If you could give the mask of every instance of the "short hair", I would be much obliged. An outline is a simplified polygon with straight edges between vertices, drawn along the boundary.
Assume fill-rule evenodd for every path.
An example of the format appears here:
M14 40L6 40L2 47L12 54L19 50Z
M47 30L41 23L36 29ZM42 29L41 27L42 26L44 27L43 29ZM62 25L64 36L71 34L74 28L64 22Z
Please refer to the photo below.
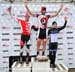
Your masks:
M46 7L42 6L44 7L41 7L41 10L46 10Z
M54 22L53 20L52 25L56 24L57 26L57 22L55 20Z

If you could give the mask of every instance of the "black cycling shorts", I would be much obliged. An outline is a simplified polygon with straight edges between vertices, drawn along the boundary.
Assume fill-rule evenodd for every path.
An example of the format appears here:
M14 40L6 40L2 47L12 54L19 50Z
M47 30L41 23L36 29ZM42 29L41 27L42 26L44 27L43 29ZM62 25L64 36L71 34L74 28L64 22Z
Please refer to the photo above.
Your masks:
M21 38L21 42L22 40L24 44L25 43L28 44L26 43L30 40L30 36L24 35L22 33Z
M46 39L46 29L41 29L40 27L40 30L38 38L41 39Z

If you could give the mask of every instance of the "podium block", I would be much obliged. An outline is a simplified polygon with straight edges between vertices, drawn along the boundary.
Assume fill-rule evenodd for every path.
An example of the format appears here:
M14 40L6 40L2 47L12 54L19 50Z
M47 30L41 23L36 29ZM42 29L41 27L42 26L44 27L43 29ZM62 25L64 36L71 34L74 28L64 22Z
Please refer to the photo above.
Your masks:
M48 57L46 56L37 56L37 61L43 62L44 60L44 62L47 61L48 61Z
M36 58L32 58L31 63L28 64L30 65L26 65L26 63L24 61L21 65L19 62L14 62L12 66L12 72L68 72L68 69L65 64L61 63L62 64L56 64L56 68L50 68L50 61L41 61L41 62L37 60L34 59Z
M64 65L66 64L60 63L62 64L58 64L57 63L56 68L50 68L50 72L68 72L68 68Z
M31 64L30 64L27 66L25 62L22 64L21 64L18 62L14 62L12 66L12 72L31 72Z
M33 62L32 65L32 72L49 72L50 67L49 66L49 62L40 62L36 61L38 62Z

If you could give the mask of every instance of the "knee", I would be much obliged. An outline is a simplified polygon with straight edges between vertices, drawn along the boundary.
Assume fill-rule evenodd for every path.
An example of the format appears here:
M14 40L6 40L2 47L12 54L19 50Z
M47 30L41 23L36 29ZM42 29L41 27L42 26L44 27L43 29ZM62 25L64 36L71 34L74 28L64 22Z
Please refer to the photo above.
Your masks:
M30 49L30 45L26 45L27 49Z
M39 39L37 39L37 44L40 45L41 44L41 40Z
M23 52L21 52L20 55L21 57L23 54Z
M37 42L40 42L40 39L37 39Z
M54 58L56 55L56 51L54 51L53 54Z
M47 39L44 39L44 43L48 42L47 41Z

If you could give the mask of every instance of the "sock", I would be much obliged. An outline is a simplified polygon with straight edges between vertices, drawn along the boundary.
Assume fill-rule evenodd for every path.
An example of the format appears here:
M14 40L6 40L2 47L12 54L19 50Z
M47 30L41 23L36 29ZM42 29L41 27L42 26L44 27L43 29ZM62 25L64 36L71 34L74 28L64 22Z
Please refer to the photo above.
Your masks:
M39 52L37 52L37 55L39 55Z
M44 51L43 53L42 51L42 55L45 55Z

